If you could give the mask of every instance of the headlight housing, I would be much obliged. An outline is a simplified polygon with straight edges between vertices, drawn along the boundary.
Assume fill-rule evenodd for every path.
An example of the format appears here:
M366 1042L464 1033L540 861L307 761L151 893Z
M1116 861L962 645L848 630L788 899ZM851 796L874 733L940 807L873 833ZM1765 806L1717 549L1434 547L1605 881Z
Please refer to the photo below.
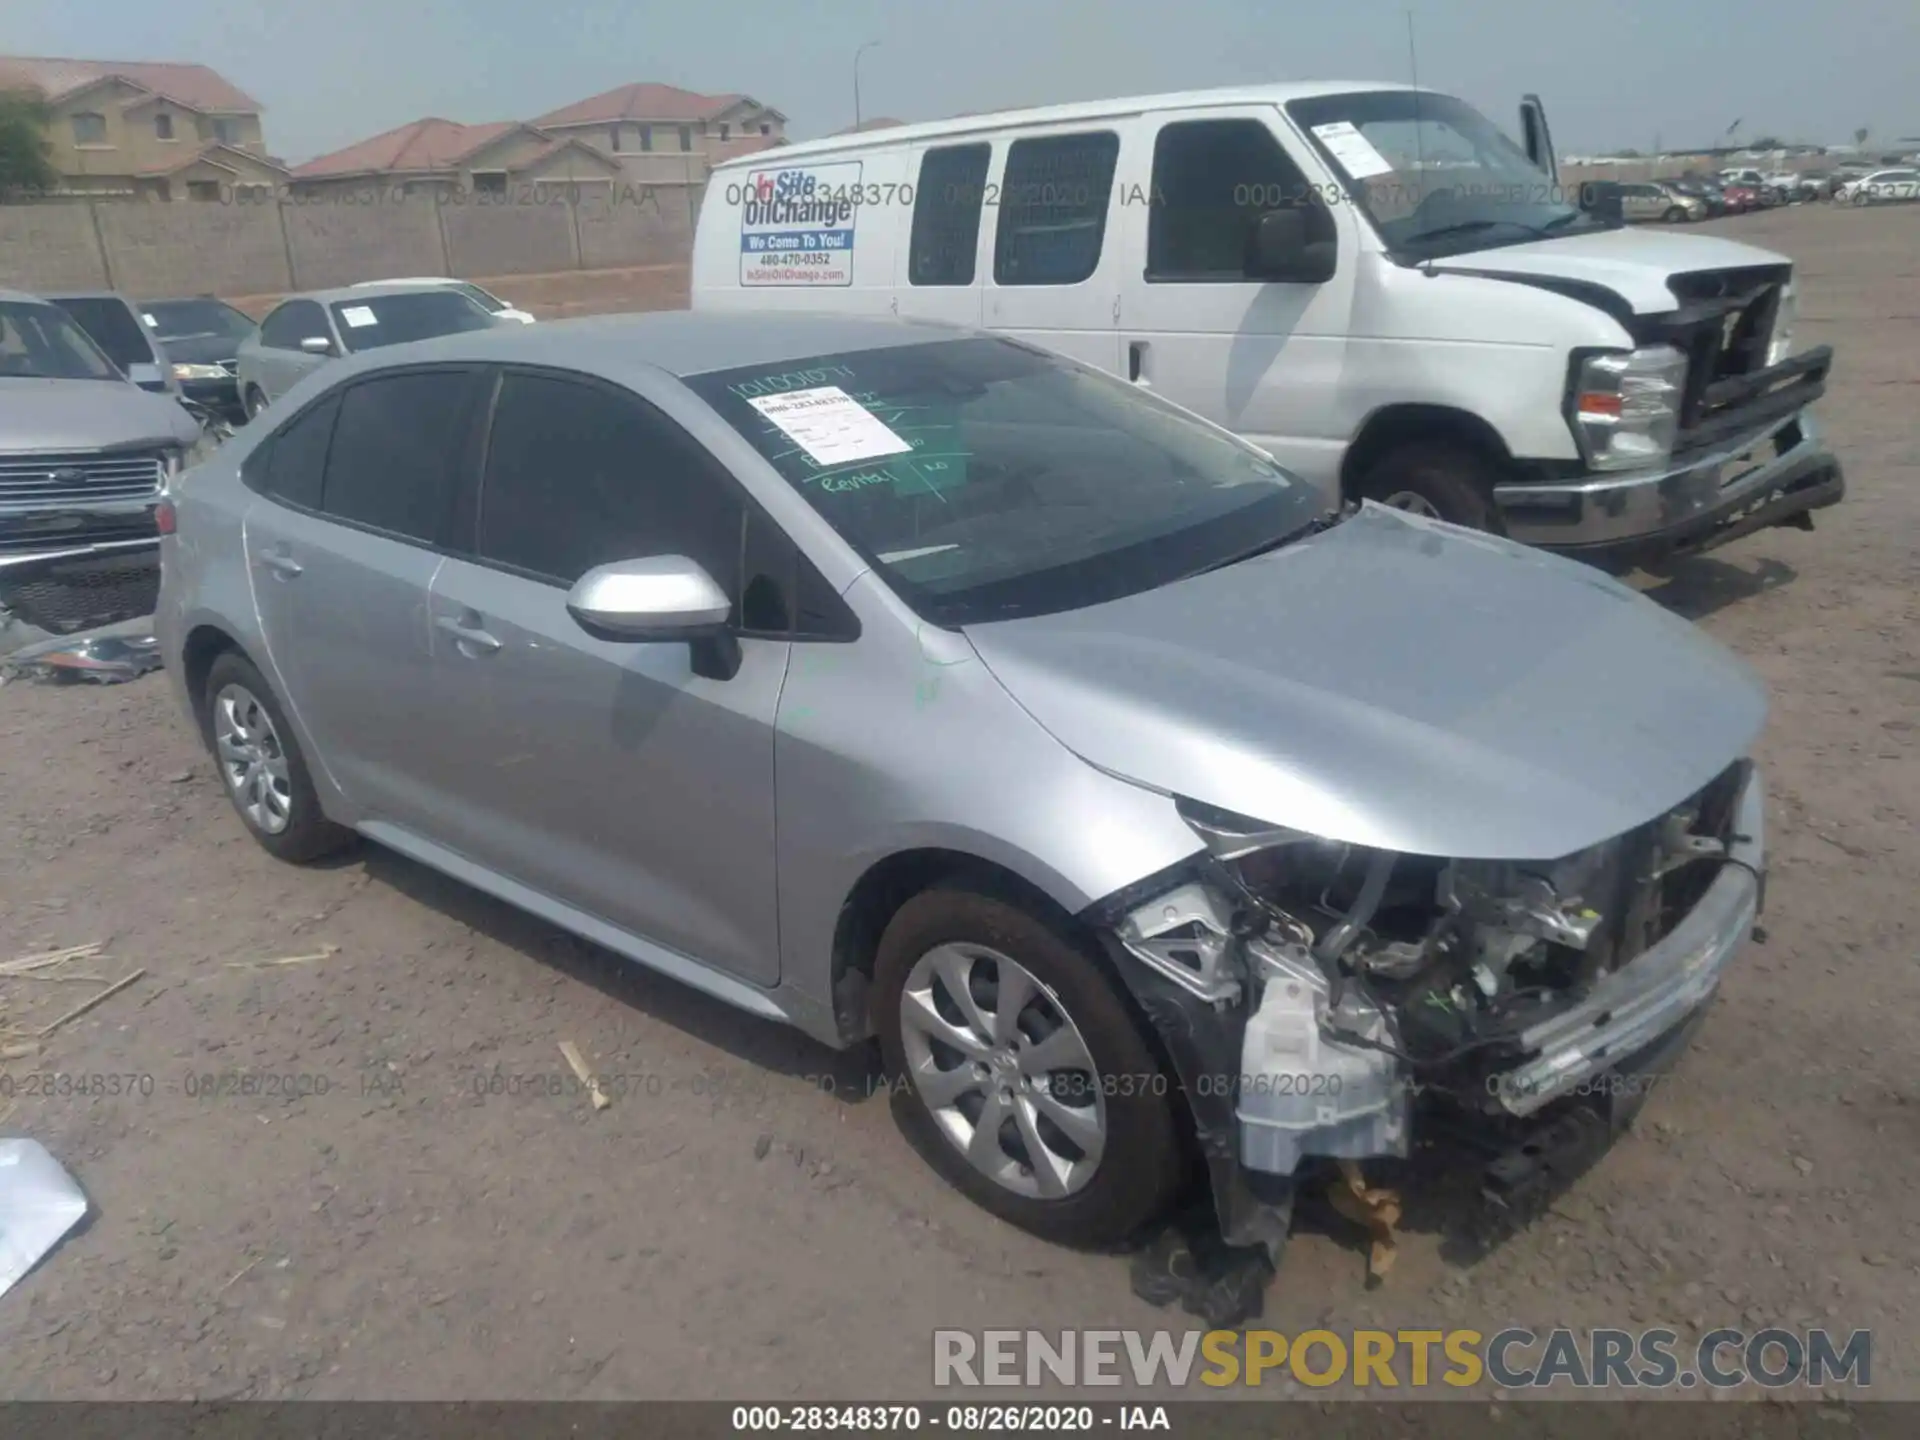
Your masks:
M1797 296L1794 282L1790 279L1782 289L1776 308L1764 364L1769 368L1787 359L1791 350L1794 325L1797 318Z
M1587 356L1577 361L1571 389L1570 422L1590 469L1606 471L1630 469L1663 462L1671 453L1677 434L1688 363L1685 355L1672 345L1657 345L1634 350Z
M216 380L229 378L227 373L220 365L205 363L175 363L171 368L174 379L181 381Z

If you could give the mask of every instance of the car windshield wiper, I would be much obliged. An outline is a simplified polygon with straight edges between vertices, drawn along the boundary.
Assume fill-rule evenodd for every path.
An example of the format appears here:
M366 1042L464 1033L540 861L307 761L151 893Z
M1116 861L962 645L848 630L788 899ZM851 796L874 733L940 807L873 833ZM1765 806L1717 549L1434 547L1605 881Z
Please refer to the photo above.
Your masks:
M1191 578L1231 567L1245 561L1276 550L1289 543L1327 530L1347 519L1359 509L1357 502L1350 502L1340 508L1323 512L1305 523L1257 545L1204 565L1181 578Z

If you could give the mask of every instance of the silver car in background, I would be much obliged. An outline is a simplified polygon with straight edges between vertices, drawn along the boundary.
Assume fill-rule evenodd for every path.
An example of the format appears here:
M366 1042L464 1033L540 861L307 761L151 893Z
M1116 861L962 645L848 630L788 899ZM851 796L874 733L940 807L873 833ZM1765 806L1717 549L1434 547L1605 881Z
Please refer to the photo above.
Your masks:
M241 342L237 354L237 376L241 406L253 418L301 380L334 359L402 343L494 327L503 322L462 291L431 283L417 286L348 287L287 297L264 316L256 333Z
M1401 1157L1438 1109L1506 1163L1553 1172L1617 1134L1644 1088L1595 1082L1663 1064L1684 1041L1757 916L1763 870L1760 780L1745 755L1764 723L1765 695L1742 664L1690 625L1586 566L1377 505L1334 514L1263 452L1145 391L1009 338L882 319L675 313L516 326L353 357L306 381L180 486L157 626L173 682L249 830L274 855L304 861L361 834L737 1006L843 1048L875 1035L919 1147L951 1182L1007 1220L1070 1242L1118 1242L1163 1214L1203 1163L1226 1239L1277 1254L1297 1179L1325 1161Z

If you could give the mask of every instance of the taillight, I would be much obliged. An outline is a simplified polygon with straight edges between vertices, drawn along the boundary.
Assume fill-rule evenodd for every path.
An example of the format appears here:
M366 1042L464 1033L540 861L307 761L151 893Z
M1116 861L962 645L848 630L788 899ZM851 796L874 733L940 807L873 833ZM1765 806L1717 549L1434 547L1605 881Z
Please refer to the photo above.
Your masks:
M171 501L162 499L155 507L155 519L158 532L162 537L176 534L176 516L175 509Z

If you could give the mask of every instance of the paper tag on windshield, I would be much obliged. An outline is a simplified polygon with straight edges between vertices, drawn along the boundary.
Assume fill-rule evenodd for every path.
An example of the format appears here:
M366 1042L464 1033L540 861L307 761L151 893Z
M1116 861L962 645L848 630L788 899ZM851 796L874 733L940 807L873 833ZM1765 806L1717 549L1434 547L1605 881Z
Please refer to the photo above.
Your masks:
M150 328L157 328L158 324L157 319L150 313L142 312L141 318L145 325Z
M838 386L822 386L778 395L749 398L749 403L796 443L817 466L825 467L911 452L912 446Z
M1350 122L1339 121L1313 126L1311 130L1355 180L1392 172L1396 167L1386 160L1367 138Z
M352 327L361 328L377 324L377 317L370 307L363 306L348 306L340 312L345 323Z

